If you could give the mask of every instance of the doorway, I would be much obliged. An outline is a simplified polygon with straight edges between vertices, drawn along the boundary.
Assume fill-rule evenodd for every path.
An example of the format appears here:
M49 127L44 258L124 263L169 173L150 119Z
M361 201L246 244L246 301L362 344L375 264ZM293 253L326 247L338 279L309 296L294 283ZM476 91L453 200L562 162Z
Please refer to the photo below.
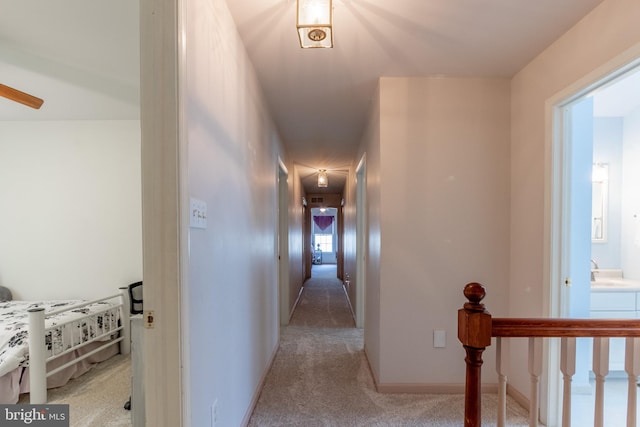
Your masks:
M366 179L366 158L364 155L356 168L356 305L355 309L356 319L356 328L365 328L365 306L366 270L367 234L367 213L366 192L367 188Z
M640 157L640 103L637 96L640 91L640 61L635 61L597 81L587 88L566 98L555 105L553 113L555 137L552 143L552 194L552 227L550 315L554 317L595 318L636 318L637 310L614 304L610 306L609 292L601 286L603 277L619 272L621 278L640 279L640 275L631 259L640 255L640 228L636 220L640 205L633 189L640 185L640 174L635 173ZM574 422L587 411L576 412L576 403L592 393L591 381L592 339L577 340L576 374L573 378L572 394ZM555 402L561 401L561 382L558 373L549 378L549 398L548 425L559 425L560 411ZM624 362L624 342L611 339L610 368L611 377L617 376ZM554 374L559 363L559 350L552 345L550 349L549 372Z
M338 253L338 242L340 237L339 230L339 221L338 208L330 207L315 207L311 209L311 232L312 260L311 277L337 277Z
M288 192L288 171L283 161L279 159L277 168L278 216L277 251L278 256L277 265L279 301L280 325L284 326L288 324L290 315L290 311L289 295L290 291L289 274L289 229L288 206L289 201Z

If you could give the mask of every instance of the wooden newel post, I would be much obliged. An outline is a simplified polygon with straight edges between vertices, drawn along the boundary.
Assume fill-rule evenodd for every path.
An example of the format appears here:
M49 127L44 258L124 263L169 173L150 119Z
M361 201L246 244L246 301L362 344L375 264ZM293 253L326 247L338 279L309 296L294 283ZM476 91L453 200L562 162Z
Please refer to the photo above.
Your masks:
M463 309L458 310L458 338L465 348L466 356L465 416L464 427L481 427L481 378L482 354L486 347L491 346L491 316L480 302L486 295L484 287L478 283L468 283L464 289L464 294L469 302L465 303Z

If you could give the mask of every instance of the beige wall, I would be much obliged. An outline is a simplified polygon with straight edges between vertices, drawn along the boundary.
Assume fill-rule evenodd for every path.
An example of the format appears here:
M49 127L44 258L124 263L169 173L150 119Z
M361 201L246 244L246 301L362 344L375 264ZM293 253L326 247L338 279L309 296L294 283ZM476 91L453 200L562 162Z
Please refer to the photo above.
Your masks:
M355 309L356 295L356 198L356 190L355 165L351 165L343 193L345 203L343 209L343 219L344 223L343 238L344 264L344 282L349 281L348 285L345 284L345 290L347 291L348 297L353 309Z
M304 242L303 229L305 210L302 204L302 199L304 195L304 191L298 169L292 165L288 167L289 173L289 210L288 214L289 220L289 292L288 309L290 313L292 312L301 290L305 279L305 268L303 254Z
M379 121L374 108L361 152L367 155L369 237L365 344L376 380L385 389L399 389L408 384L428 385L463 382L462 351L457 341L455 312L463 301L462 286L469 281L481 281L489 290L485 302L493 315L542 316L546 305L543 273L545 262L545 193L550 165L545 144L545 101L575 83L590 73L603 76L608 68L602 65L616 57L620 67L640 40L640 6L636 1L608 0L510 80L505 80L455 79L381 79ZM432 329L444 329L447 333L447 348L432 349ZM512 386L527 395L528 378L513 367ZM354 248L349 246L346 269L356 270ZM526 359L516 345L512 358L514 366ZM356 205L354 176L350 185L349 207ZM348 214L350 230L355 230L355 212ZM487 352L485 366L492 366L493 348ZM485 370L485 382L493 381L493 370ZM380 138L374 129L379 122ZM434 372L433 366L444 367Z
M506 305L508 267L508 238L509 84L507 79L382 78L359 155L366 154L368 246L367 253L365 348L377 383L382 391L420 390L427 391L454 384L460 391L464 380L462 366L464 354L457 341L457 309L465 302L461 290L469 281L482 281L493 291L489 301L500 308ZM355 176L352 172L348 188L347 230L355 231ZM355 272L355 236L348 237L346 273ZM434 329L446 330L447 347L435 349L431 338ZM349 294L354 304L355 295L353 291Z
M185 379L190 406L187 423L194 426L211 425L211 406L217 401L217 425L239 426L248 419L278 344L279 335L278 272L278 202L277 181L279 161L287 162L278 134L272 122L256 77L224 0L195 0L186 3L186 91L184 124L188 147L187 174L187 196L206 201L208 208L207 229L190 228L188 243L188 283L183 284L186 301L184 316L188 328L184 333L188 343L186 357L190 375ZM300 229L290 232L289 250L299 250ZM299 215L299 207L294 207L296 179L292 175L293 193L289 199L292 219ZM299 222L291 221L292 227L299 227ZM296 267L295 258L289 264Z
M117 293L119 288L142 279L142 243L140 137L140 121L85 120L81 121L34 121L0 122L0 283L11 290L15 299L33 300L82 298L93 299Z
M545 224L551 208L545 205L549 192L549 186L545 184L550 178L551 161L549 155L550 128L546 127L550 116L545 111L545 103L557 94L570 88L577 90L605 75L632 57L627 51L640 43L640 3L636 0L606 0L579 23L544 51L512 79L511 112L512 116L511 153L511 217L509 314L515 316L546 316L549 296L549 278L544 275L548 246L549 229ZM512 367L511 384L524 394L528 394L528 379L524 372ZM514 348L512 352L512 363L517 366L524 357L524 349Z
M350 279L349 296L353 308L357 311L359 305L364 311L364 345L366 354L376 382L380 372L380 247L380 96L378 88L372 99L368 122L363 136L357 156L350 170L345 200L345 277L348 273ZM364 254L366 259L364 277L358 275L356 259L357 255L356 216L357 195L356 170L360 161L363 161L366 174L366 203L364 215L366 233ZM364 302L358 302L358 287L364 288Z

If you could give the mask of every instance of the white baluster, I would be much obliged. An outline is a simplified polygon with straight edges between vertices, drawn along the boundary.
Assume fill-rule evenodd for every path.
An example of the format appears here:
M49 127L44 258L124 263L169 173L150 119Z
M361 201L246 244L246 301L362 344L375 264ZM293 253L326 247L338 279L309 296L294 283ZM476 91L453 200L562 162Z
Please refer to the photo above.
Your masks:
M630 338L626 338L625 357L625 370L628 375L627 425L627 427L636 427L637 401L637 381L640 374L640 338Z
M542 370L542 338L535 338L531 337L529 340L529 358L528 360L531 386L529 416L529 427L538 427L539 397L539 380Z
M498 375L498 390L497 427L504 427L506 422L506 396L507 380L510 349L509 344L509 339L503 339L500 337L497 338L497 353L496 368Z
M563 337L561 340L561 355L560 368L563 375L563 394L562 417L562 427L571 427L571 394L572 378L576 370L576 339L574 338Z
M595 402L594 423L594 427L604 427L604 385L605 377L609 371L609 338L594 338L593 357L593 369L596 379L596 391Z

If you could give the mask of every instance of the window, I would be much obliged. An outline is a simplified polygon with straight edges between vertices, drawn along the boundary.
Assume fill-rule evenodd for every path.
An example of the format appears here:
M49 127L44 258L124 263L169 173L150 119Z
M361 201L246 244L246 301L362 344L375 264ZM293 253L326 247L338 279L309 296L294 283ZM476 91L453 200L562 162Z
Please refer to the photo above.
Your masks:
M318 251L318 245L322 252L333 252L333 238L332 234L315 234L314 237L315 245L314 249Z

